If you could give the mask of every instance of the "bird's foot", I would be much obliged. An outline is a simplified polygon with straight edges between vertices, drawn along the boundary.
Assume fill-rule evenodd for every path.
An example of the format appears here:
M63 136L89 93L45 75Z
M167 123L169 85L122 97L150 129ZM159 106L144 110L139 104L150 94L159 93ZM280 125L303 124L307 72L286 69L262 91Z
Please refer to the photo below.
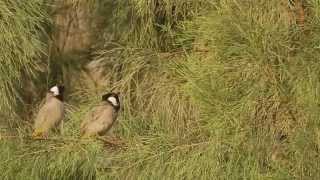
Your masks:
M48 133L36 131L32 133L32 138L36 140L47 139L48 139Z

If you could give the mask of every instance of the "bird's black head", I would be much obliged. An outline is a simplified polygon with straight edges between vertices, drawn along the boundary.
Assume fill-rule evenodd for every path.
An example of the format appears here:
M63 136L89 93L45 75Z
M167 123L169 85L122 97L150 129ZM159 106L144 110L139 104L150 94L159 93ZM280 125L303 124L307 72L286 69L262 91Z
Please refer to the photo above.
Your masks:
M106 101L107 102L111 105L117 110L121 109L120 108L120 106L119 93L115 93L111 92L110 93L104 94L102 97L102 101Z
M62 101L63 101L64 87L63 85L56 85L52 87L49 89L49 92L53 94L53 96Z

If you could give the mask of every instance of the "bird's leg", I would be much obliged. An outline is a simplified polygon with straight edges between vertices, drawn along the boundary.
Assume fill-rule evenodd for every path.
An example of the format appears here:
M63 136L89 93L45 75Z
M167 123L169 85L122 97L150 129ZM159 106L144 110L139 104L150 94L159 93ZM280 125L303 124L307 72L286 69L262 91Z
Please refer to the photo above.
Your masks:
M63 135L63 127L64 123L63 120L62 120L59 126L59 131L60 135Z
M49 135L49 133L47 132L43 132L42 135L43 139L48 139Z
M38 131L34 131L32 134L32 138L35 139L47 139L48 137L48 133L49 132L45 131L40 130L42 131L36 130Z

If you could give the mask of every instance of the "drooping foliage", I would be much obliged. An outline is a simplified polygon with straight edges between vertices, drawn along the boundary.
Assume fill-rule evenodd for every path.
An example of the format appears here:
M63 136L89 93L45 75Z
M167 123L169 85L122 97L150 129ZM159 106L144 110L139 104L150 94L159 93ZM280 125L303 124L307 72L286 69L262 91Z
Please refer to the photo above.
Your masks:
M76 57L62 57L63 61L48 58L64 71L63 78L68 81L66 122L64 136L52 135L48 141L32 141L25 136L31 130L28 126L18 134L0 136L1 179L85 179L319 179L319 89L319 64L317 60L319 56L319 3L315 0L305 4L305 21L301 27L301 19L294 9L288 8L287 1L243 0L198 1L188 0L175 1L165 0L140 1L134 0L124 1L90 0L97 21L93 22L102 34L94 34L96 39L90 53L83 61ZM79 126L85 113L100 100L100 95L108 90L120 91L122 107L119 118L113 129L113 133L120 142L117 146L79 139ZM26 65L34 69L36 62L35 58L41 51L40 46L33 51L36 56L28 56ZM37 32L42 29L40 25L43 17L27 11L29 17L37 17L37 23L33 21ZM20 76L9 76L10 82L21 80ZM34 32L32 37L39 40L38 34ZM11 3L10 6L19 7L19 3ZM14 82L10 88L14 89L18 87Z
M42 2L38 0L22 1L8 0L0 2L0 46L0 96L1 100L0 105L0 109L1 113L12 114L16 113L19 107L18 104L21 103L20 95L21 89L28 89L28 87L22 87L23 79L29 79L26 77L32 77L37 69L37 62L43 53L44 44L41 40L44 30L43 25L48 21L46 11L43 7Z
M205 43L209 53L205 54L192 53L187 62L182 69L182 74L188 79L187 89L195 101L201 108L202 119L205 129L216 142L217 156L221 156L220 163L227 165L224 171L230 175L236 172L237 177L247 178L249 173L254 178L271 176L275 178L319 178L317 173L318 149L317 132L319 128L319 80L318 76L320 68L318 61L319 53L317 46L317 31L318 17L310 17L309 23L305 25L304 29L294 24L288 25L288 19L280 1L247 1L240 3L221 0L221 4L217 9L198 19L190 24L191 30L198 29L187 33L192 38L201 38L200 42ZM310 11L315 13L319 10L315 1ZM251 167L243 171L243 167Z

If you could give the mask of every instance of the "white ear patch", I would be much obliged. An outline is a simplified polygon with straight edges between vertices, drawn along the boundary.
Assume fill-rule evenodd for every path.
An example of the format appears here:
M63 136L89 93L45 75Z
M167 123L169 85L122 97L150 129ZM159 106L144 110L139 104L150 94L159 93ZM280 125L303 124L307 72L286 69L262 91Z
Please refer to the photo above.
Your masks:
M111 105L117 106L118 104L117 100L116 99L116 98L111 96L111 98L110 96L107 100L113 104Z
M57 86L53 86L50 90L50 92L51 92L55 95L59 95L59 90Z

